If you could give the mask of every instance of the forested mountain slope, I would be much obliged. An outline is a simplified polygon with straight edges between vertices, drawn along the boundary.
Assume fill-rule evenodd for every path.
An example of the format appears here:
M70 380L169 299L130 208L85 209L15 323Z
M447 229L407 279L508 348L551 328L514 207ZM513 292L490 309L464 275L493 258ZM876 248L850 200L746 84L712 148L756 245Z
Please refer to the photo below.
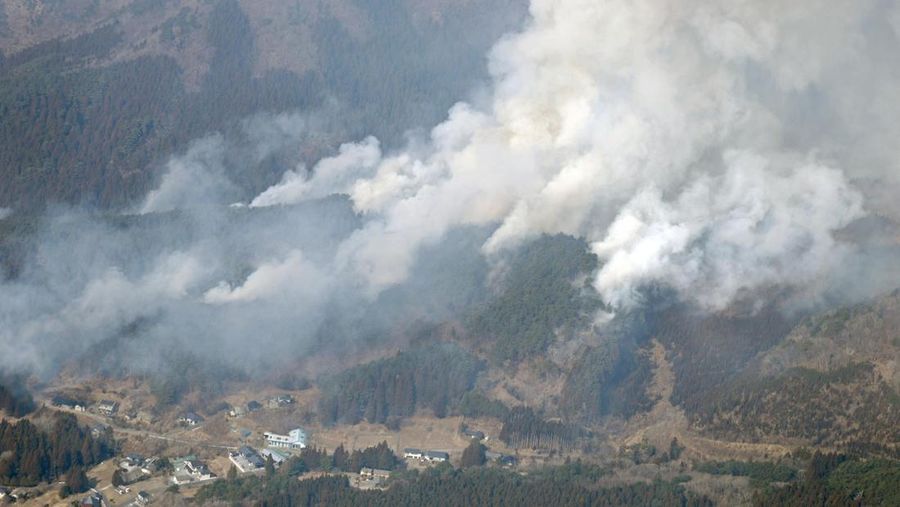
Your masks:
M502 8L485 1L395 0L376 2L362 0L218 1L123 0L62 2L3 0L0 4L0 158L0 207L39 208L53 202L118 208L145 194L157 180L160 161L209 132L234 130L249 115L295 111L318 119L315 128L291 154L232 166L232 179L250 196L274 182L291 162L316 160L341 142L373 134L389 145L399 143L406 129L432 126L442 119L448 107L471 91L485 74L485 53L497 37L516 25L524 14L524 2L509 0Z

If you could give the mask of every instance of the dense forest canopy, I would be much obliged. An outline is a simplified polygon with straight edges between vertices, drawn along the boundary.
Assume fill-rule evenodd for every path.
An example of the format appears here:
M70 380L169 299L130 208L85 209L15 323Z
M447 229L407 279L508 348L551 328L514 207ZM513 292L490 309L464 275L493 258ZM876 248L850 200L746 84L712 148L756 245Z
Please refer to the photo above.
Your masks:
M13 378L11 379L0 379L0 410L13 417L21 417L29 413L35 409L35 404L31 395L24 386L20 379Z
M499 288L496 295L482 307L477 309L468 320L469 332L480 338L493 340L492 357L499 361L516 361L540 355L555 340L557 332L572 333L588 324L599 303L594 292L585 282L586 278L597 266L597 258L590 254L586 243L570 236L557 235L540 237L515 253L505 274L499 278Z
M29 420L21 420L12 424L4 419L0 422L0 483L4 484L33 486L43 481L51 481L62 477L74 467L85 468L96 464L114 455L116 448L110 429L95 438L89 429L80 426L75 417L70 414L55 413L50 415L51 425L48 430L42 430Z
M361 365L324 380L322 384L323 394L319 404L319 416L326 425L338 422L354 424L364 419L371 423L385 423L391 418L413 415L417 409L430 409L435 416L442 417L457 410L464 395L473 388L477 373L483 368L483 364L457 345L444 343L414 349L402 352L393 357Z
M709 499L686 491L683 486L661 481L614 487L596 488L586 487L581 481L596 478L595 469L574 465L544 470L526 477L510 472L491 468L473 467L465 469L455 469L444 466L397 477L386 491L361 491L351 488L346 477L332 476L298 481L292 477L284 475L268 480L255 477L240 478L226 483L220 482L203 488L196 497L201 502L221 501L235 502L241 505L268 506L358 506L440 505L455 506L544 506L548 505L569 506L581 505L620 506L673 505L686 507L713 505Z

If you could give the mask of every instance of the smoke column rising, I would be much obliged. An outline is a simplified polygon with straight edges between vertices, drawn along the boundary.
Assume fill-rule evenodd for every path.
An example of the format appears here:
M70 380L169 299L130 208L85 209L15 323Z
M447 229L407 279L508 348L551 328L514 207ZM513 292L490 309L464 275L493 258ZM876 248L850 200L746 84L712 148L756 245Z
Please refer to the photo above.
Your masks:
M711 310L722 309L743 293L775 285L802 287L817 286L853 252L835 240L833 233L865 214L866 198L853 182L868 179L896 187L897 143L884 142L898 129L885 111L899 111L897 59L886 57L898 43L896 3L875 1L838 1L762 2L533 0L529 25L500 41L489 55L494 97L487 108L458 103L445 122L434 129L426 152L389 154L375 166L370 158L353 166L357 179L348 185L348 165L323 161L301 185L293 172L252 202L256 205L271 205L335 191L349 191L356 209L370 219L340 249L341 264L366 278L373 293L404 279L417 250L441 237L450 227L466 224L501 224L483 248L488 256L542 233L566 233L587 238L604 263L595 280L595 287L613 306L634 305L638 287L656 281L672 286L685 298ZM372 139L355 148L342 147L342 154L370 150Z
M139 209L146 214L181 209L188 223L175 242L167 232L149 253L135 239L80 218L66 218L89 234L71 244L49 238L41 246L39 265L19 281L0 287L0 354L8 363L42 367L46 357L79 352L138 318L154 316L141 346L189 346L243 359L271 360L307 351L328 300L339 299L355 307L408 280L423 248L436 246L452 230L474 225L494 231L480 249L489 260L543 233L564 233L585 238L602 261L592 284L614 309L640 304L640 287L662 283L702 309L718 310L747 295L775 287L790 287L797 296L814 303L846 281L842 269L858 270L867 254L856 245L836 239L836 233L866 214L891 212L889 200L898 187L900 63L893 55L900 42L897 3L872 0L727 1L532 0L527 25L499 41L489 55L491 81L488 101L457 104L427 138L402 150L385 150L374 137L345 145L310 169L300 166L285 173L280 182L251 199L241 222L225 207L235 190L221 169L224 140L217 135L201 140L169 164L169 174ZM303 136L285 134L284 124L310 125L282 117L249 121L254 158ZM323 205L322 197L346 193L355 216L338 205ZM249 347L246 336L263 340Z

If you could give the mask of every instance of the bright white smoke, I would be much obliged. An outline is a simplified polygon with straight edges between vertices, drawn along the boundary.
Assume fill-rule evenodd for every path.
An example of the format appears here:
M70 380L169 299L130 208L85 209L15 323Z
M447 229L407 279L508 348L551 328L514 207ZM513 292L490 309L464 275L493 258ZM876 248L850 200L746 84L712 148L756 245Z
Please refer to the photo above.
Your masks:
M875 129L871 137L886 140L897 129L883 111L897 111L900 103L897 66L880 47L899 45L896 21L898 7L879 1L806 0L794 2L730 0L722 2L679 0L532 0L530 24L499 42L490 55L494 99L484 108L459 103L432 133L428 150L389 155L377 162L374 140L343 147L337 158L320 164L308 179L292 172L252 202L258 206L290 203L331 192L347 192L369 222L346 242L339 256L342 265L364 276L373 292L403 280L418 250L459 224L501 224L483 248L488 255L542 233L566 233L587 238L604 263L595 280L596 289L613 305L628 305L641 284L663 281L705 308L723 308L742 292L773 285L813 286L839 264L848 250L835 242L832 234L863 214L863 197L852 180L870 178L889 182L898 171L896 144L864 142L865 155L856 139Z

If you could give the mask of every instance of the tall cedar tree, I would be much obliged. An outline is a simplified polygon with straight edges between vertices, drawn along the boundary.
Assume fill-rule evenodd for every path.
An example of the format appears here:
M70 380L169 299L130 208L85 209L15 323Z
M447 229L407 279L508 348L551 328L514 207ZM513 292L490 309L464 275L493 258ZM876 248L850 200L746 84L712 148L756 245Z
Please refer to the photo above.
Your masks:
M473 439L472 441L463 452L461 460L461 466L464 467L480 466L484 465L486 461L485 446L478 441Z

